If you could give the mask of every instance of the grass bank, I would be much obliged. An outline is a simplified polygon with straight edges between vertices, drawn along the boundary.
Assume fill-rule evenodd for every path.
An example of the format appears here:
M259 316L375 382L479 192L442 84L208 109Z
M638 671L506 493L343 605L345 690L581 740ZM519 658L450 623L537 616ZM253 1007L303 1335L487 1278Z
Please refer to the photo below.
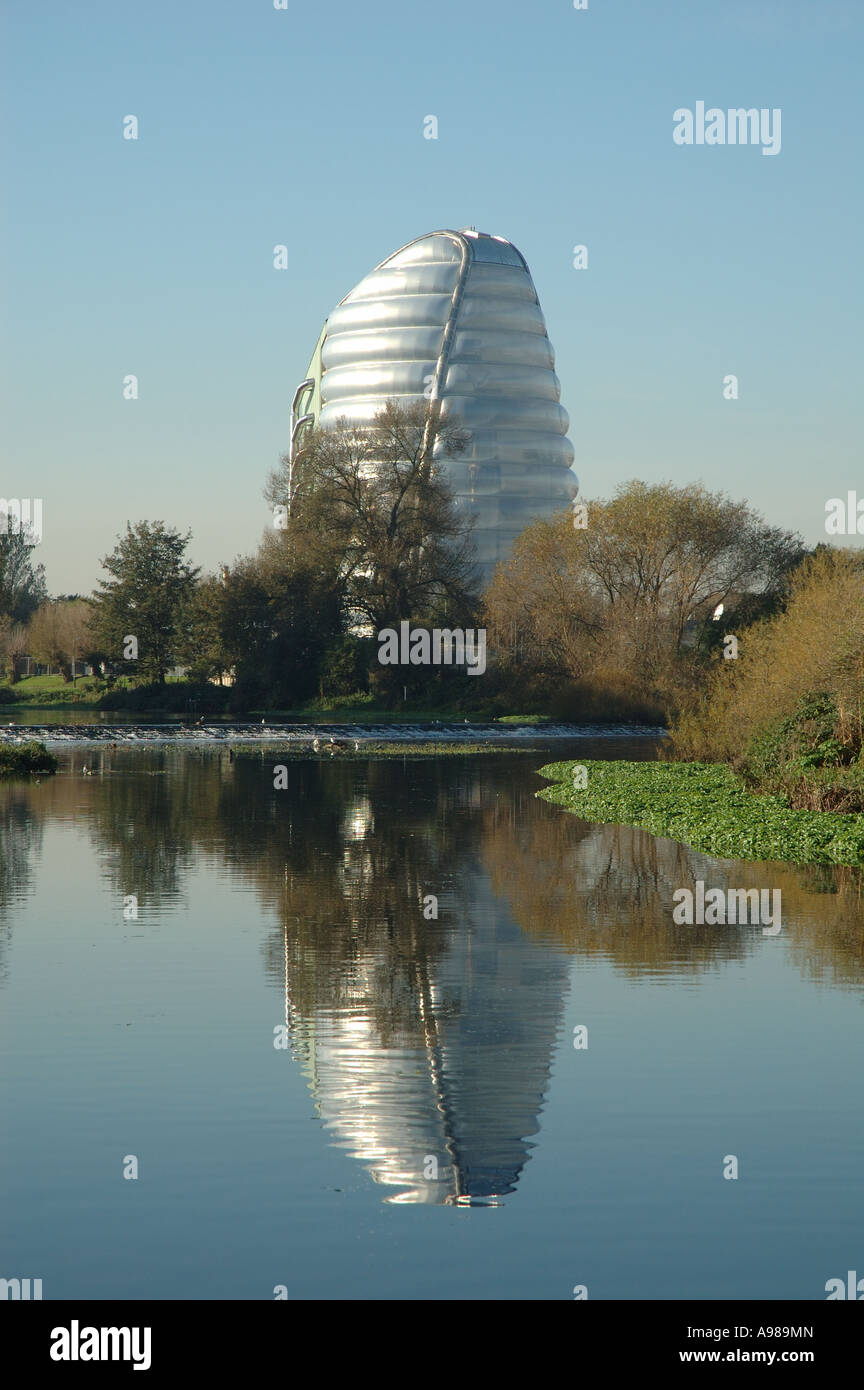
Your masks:
M602 706L574 703L567 714L556 715L539 712L536 707L526 714L511 713L503 696L487 699L465 696L455 704L433 704L417 698L386 705L367 692L331 698L321 697L287 707L260 703L260 699L246 702L236 688L172 678L163 683L137 684L122 678L111 685L101 677L78 677L73 685L56 675L25 677L13 686L0 686L0 711L19 716L27 709L92 709L122 713L133 718L159 719L168 716L245 719L249 718L288 719L300 722L325 722L350 724L448 722L481 722L539 726L557 717L566 722L597 723L640 722L637 712L624 716L608 701ZM526 708L514 698L510 708Z
M0 779L35 774L50 774L56 771L58 764L57 758L49 752L42 742L30 741L21 745L14 746L0 745Z
M864 814L847 814L789 808L779 796L752 794L730 768L721 764L692 762L682 763L590 762L553 762L541 768L539 774L554 784L537 792L538 797L561 806L590 822L630 825L682 843L714 857L813 864L864 865ZM586 786L581 788L578 767L587 769Z
M73 682L64 682L60 675L24 677L13 685L0 685L0 709L11 710L20 707L79 708L83 706L97 706L106 688L104 683L93 677L79 677Z

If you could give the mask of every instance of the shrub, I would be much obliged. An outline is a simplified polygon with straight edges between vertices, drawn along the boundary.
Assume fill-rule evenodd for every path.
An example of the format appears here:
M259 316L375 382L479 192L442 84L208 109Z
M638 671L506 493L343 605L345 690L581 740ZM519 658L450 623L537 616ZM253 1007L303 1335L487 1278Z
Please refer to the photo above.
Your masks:
M193 707L196 714L204 713L217 714L225 711L229 701L229 688L216 686L208 682L200 683L178 681L163 684L159 682L127 688L116 688L105 693L99 702L99 708L103 710L118 710L143 714L161 712L188 714Z
M841 716L836 699L831 693L821 692L805 697L790 715L774 721L756 733L748 743L741 762L741 771L749 784L780 797L789 805L796 808L823 811L857 812L864 809L864 766L860 764L861 743L854 730Z
M673 723L668 756L707 761L726 761L740 767L745 749L759 732L790 716L815 692L822 692L835 701L837 712L835 735L841 744L861 744L862 708L864 701L864 573L859 552L819 548L793 576L786 610L739 633L739 654L736 660L717 659L702 694Z
M549 698L548 709L552 718L566 721L595 723L624 722L657 725L665 725L666 719L663 705L644 691L624 673L601 670L591 677L561 684Z
M49 752L43 743L33 740L20 745L0 745L0 777L55 772L58 765L58 759Z

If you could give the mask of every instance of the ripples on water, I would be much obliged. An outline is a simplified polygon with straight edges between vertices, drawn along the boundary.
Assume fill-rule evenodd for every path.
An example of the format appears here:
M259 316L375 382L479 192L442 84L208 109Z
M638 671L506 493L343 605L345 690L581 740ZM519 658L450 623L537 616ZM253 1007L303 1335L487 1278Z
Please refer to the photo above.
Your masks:
M852 1178L862 1149L861 1115L842 1102L850 1077L842 1042L860 1022L863 911L856 871L722 863L633 829L589 825L534 798L546 750L531 756L292 762L287 790L275 791L268 758L234 758L221 749L67 750L57 778L1 786L0 993L13 1063L5 1089L16 1137L11 1147L12 1253L23 1274L54 1279L54 1296L267 1297L269 1284L287 1281L296 1296L568 1297L571 1284L594 1280L596 1297L814 1297L853 1247L841 1239L859 1191ZM671 894L699 877L717 887L780 886L785 924L776 942L752 928L674 926ZM405 1208L504 1207L479 1218L504 1227L418 1226ZM649 743L580 742L580 757L651 755ZM724 1153L741 1151L745 1183L718 1178ZM118 1179L120 1159L141 1150L140 1184ZM216 1269L208 1245L216 1228L234 1263ZM76 1263L59 1234L89 1232ZM817 1122L835 1146L832 1160L813 1146ZM411 1227L372 1217L382 1200ZM589 1049L572 1048L573 1027L589 1026ZM122 1239L137 1241L138 1261L123 1264ZM122 916L130 894L137 896L137 918Z

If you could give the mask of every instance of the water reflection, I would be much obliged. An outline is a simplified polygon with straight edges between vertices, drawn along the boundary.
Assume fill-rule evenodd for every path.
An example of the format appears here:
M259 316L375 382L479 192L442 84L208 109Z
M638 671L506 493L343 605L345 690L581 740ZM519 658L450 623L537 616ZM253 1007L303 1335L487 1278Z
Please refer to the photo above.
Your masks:
M256 894L265 914L264 967L283 996L289 1037L331 1141L355 1156L395 1202L493 1204L514 1191L531 1152L548 1088L573 957L601 956L629 976L674 981L741 960L765 946L758 927L688 928L672 924L672 893L699 878L717 887L773 885L783 892L783 932L778 941L805 976L849 988L864 981L864 905L859 871L718 863L679 845L627 828L589 825L533 797L544 756L289 763L289 790L273 790L273 755L229 761L226 754L165 748L138 752L103 750L71 753L57 779L0 787L0 925L5 929L32 881L44 826L53 818L86 828L105 879L119 895L136 890L142 908L157 911L183 906L186 877L202 861ZM604 753L633 757L633 750L606 746ZM428 914L429 894L437 898L437 918Z
M13 913L27 894L32 891L35 861L41 850L44 818L32 814L29 784L9 783L0 791L0 984L5 981L7 970L7 951Z

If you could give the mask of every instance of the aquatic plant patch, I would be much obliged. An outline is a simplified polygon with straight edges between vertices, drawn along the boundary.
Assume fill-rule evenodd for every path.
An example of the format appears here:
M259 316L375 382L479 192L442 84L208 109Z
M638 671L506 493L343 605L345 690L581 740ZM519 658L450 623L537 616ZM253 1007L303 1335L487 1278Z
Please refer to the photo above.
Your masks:
M554 784L537 792L537 796L574 812L586 821L634 826L716 857L758 861L864 865L864 815L789 809L777 796L752 794L726 764L610 761L553 762L540 769L540 775Z

